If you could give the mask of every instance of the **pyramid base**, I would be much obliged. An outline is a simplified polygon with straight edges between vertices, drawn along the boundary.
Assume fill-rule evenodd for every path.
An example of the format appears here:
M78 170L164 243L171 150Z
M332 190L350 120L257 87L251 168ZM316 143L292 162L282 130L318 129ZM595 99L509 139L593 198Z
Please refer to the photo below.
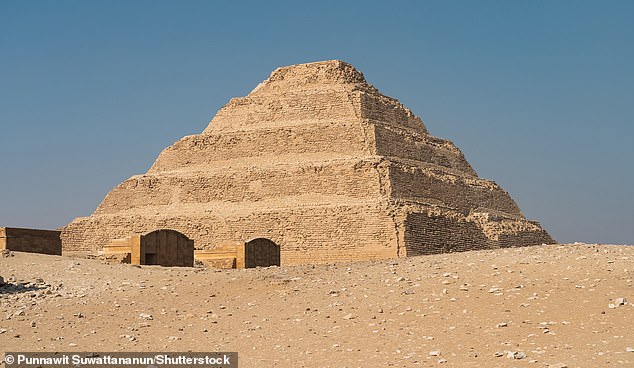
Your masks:
M347 204L304 206L298 207L254 210L240 214L202 213L190 213L186 216L171 214L167 210L155 211L153 215L97 215L76 219L62 230L63 251L90 251L96 253L112 240L159 229L172 229L180 232L195 240L195 249L208 250L234 244L240 244L255 238L267 238L281 246L281 265L329 263L393 258L416 255L541 244L554 242L538 224L524 219L505 216L497 217L485 212L467 216L451 210L422 204L395 205L382 201Z

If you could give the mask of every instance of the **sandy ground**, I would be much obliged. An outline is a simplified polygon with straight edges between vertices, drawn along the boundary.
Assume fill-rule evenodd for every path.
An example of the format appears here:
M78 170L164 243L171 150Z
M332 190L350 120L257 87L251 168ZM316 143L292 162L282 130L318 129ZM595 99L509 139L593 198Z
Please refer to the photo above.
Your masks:
M109 265L97 260L18 253L0 258L0 273L6 284L0 288L0 351L239 351L239 367L419 367L634 367L634 312L634 306L617 298L634 299L632 284L634 268L634 247L601 245L569 245L565 246L544 246L416 257L386 261L241 270L187 269L152 266Z

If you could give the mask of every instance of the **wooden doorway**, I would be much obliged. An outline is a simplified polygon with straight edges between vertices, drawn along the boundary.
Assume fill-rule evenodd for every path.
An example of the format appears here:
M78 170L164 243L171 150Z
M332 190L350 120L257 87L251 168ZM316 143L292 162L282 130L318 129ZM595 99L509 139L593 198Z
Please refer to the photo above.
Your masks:
M132 263L146 265L179 266L192 267L194 264L194 241L190 239L185 235L175 230L161 229L138 236L138 241L133 241L132 250Z
M268 239L264 238L256 238L245 243L245 268L280 266L280 246Z

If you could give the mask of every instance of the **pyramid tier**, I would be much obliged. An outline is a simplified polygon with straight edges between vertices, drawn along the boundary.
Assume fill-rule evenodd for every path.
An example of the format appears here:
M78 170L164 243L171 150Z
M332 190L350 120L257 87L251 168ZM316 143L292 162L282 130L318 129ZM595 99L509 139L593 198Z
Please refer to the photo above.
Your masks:
M252 130L204 134L185 137L163 151L149 171L151 173L197 168L212 169L219 166L234 165L252 165L262 162L284 162L304 159L311 160L318 154L325 159L355 155L362 156L371 154L371 148L365 141L367 127L354 122L317 122L299 125L290 124L283 127L273 128L262 127Z
M391 198L433 204L453 208L466 214L477 208L484 208L522 217L521 212L510 196L495 183L475 177L455 174L456 172L437 165L415 161L397 161L379 156L369 156L364 158L354 158L277 163L264 163L253 166L216 166L203 171L192 171L184 170L135 176L125 181L112 190L97 209L96 214L114 213L118 211L155 205L174 205L182 203L206 204L219 201L236 203L241 202L256 202L268 199L279 200L310 194L315 196L313 201L329 202L333 197L354 199L373 198Z
M228 206L221 204L204 209L194 205L183 205L171 208L160 206L139 211L132 211L106 215L96 215L77 219L67 226L65 241L68 249L93 251L100 249L112 239L127 236L131 233L142 233L156 229L167 228L192 235L197 249L210 249L224 245L239 243L249 239L263 236L283 245L281 249L282 264L297 264L313 262L325 263L353 259L357 260L396 257L396 236L392 219L378 201L368 201L345 205L337 204L314 206L304 204L296 207L277 207L273 203L267 208L242 205Z
M523 217L521 210L507 192L494 182L476 177L457 175L439 166L431 164L422 164L418 162L398 160L390 163L389 168L390 198L434 204L456 209L463 214L467 214L475 210L490 210L514 216Z
M388 123L376 122L372 122L374 134L374 140L375 154L395 159L402 159L437 165L447 169L451 169L458 175L472 176L477 177L477 175L465 158L462 152L450 141L432 136L418 131L397 126Z
M150 169L148 173L188 170L207 170L215 167L249 165L275 162L284 163L288 162L311 161L318 157L325 160L330 159L376 155L414 160L434 164L459 171L464 175L477 176L458 148L449 141L431 136L414 130L374 121L325 122L316 121L309 124L292 124L276 128L260 127L252 130L204 134L185 137L163 151Z
M290 121L318 120L335 121L346 121L368 119L383 121L406 126L426 132L423 122L396 99L382 95L377 89L367 83L362 73L349 64L336 60L296 65L275 69L268 79L261 83L247 96L233 99L218 112L204 132L235 130L241 130L254 126L278 125Z
M238 204L214 203L205 208L191 204L174 206L151 206L140 211L132 209L115 214L104 214L75 219L65 230L65 242L69 249L94 251L100 249L112 239L124 237L132 233L143 233L157 229L168 228L193 236L197 249L212 249L243 242L256 237L265 237L281 245L281 260L284 265L390 258L401 256L476 249L551 243L552 239L537 223L509 216L497 217L482 213L466 216L447 208L411 203L396 205L380 200L359 201L341 204L334 199L329 204L311 205L305 200L290 201L281 206L279 202L271 201L265 206L254 206L243 203Z
M295 92L283 94L265 95L249 95L245 97L231 99L217 114L203 133L222 132L268 127L283 127L290 122L299 123L303 122L307 124L317 121L322 121L326 122L372 120L390 123L426 133L426 128L421 120L396 100L377 93L368 93L361 91L320 90L300 93Z
M207 207L211 202L245 203L259 202L268 199L285 202L289 198L310 194L316 196L314 200L328 202L332 197L349 198L354 200L362 198L377 198L385 195L381 186L381 175L385 175L387 170L379 168L381 161L377 156L366 159L340 159L336 160L278 164L268 164L246 167L215 167L205 171L183 171L135 176L125 181L112 190L97 209L96 214L114 213L124 210L156 205L176 205L182 203L189 203Z

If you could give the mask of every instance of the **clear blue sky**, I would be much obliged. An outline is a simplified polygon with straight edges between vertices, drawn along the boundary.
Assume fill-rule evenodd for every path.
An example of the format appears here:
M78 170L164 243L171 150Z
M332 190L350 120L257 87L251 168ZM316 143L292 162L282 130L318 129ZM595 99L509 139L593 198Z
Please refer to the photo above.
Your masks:
M277 66L336 58L352 63L382 92L398 99L423 119L432 134L455 141L479 175L499 182L510 193L528 217L538 220L560 242L634 243L634 1L403 1L399 2L339 1L314 2L160 1L0 1L0 226L55 228L78 216L89 215L112 187L131 175L145 172L161 150L183 136L201 132L219 108L232 97L245 95Z

